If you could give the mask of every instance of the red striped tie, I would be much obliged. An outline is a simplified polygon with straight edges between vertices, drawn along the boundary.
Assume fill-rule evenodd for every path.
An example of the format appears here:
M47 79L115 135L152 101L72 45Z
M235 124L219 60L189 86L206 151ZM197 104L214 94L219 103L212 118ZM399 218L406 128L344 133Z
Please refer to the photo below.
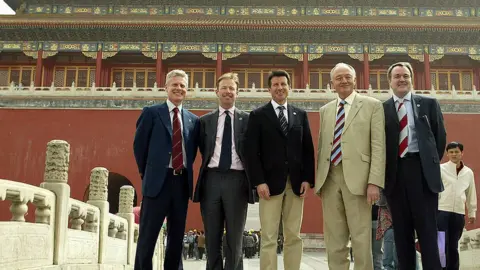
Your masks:
M404 157L408 151L408 126L407 128L408 123L407 112L404 101L399 100L398 103L399 103L397 112L400 125L399 142L399 155L400 157Z
M341 137L343 130L343 129L345 122L345 109L344 111L345 100L341 100L339 104L339 107L336 118L336 123L334 132L334 136L332 145L331 158L330 157L331 163L335 166L336 166L340 163L342 159L341 142Z
M178 116L178 111L179 111L177 107L176 106L173 110L174 113L173 118L173 122L172 151L172 166L175 171L179 171L184 168L183 163L182 141L182 137L180 123Z

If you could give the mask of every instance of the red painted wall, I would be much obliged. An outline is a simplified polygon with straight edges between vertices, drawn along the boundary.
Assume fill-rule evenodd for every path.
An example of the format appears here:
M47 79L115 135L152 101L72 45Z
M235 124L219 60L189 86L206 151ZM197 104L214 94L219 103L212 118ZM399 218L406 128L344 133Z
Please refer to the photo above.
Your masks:
M105 167L110 171L124 175L134 184L139 197L141 190L140 181L133 155L132 144L137 119L141 110L79 110L57 109L0 109L0 178L29 183L37 186L42 182L45 159L46 144L52 139L60 139L68 141L71 146L69 182L73 198L82 200L85 189L89 182L90 169L98 166ZM480 115L466 114L445 114L449 142L454 139L465 144L465 162L476 172L480 172L480 145L476 141L476 136L480 128ZM318 197L310 192L305 202L304 218L302 232L309 233L319 233L323 231L321 202ZM190 203L187 221L187 228L202 228L202 223L199 211L199 204ZM309 118L315 145L318 138L319 118L317 113L309 113ZM0 202L0 220L5 220L10 217L7 209L8 205L4 202ZM195 166L197 170L200 163L200 158L196 159ZM198 115L203 115L207 111L194 111ZM480 182L479 176L476 183Z

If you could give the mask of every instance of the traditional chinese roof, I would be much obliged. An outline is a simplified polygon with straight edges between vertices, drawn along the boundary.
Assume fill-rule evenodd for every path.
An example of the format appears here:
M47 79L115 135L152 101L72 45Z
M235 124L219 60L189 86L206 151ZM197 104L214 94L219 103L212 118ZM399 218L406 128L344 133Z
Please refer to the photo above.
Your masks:
M313 7L326 6L358 6L381 7L396 7L400 6L407 7L480 7L480 0L404 0L400 1L392 0L298 0L294 2L296 6L309 6ZM292 1L286 0L82 0L80 5L90 5L94 4L111 5L136 5L140 6L153 5L162 5L177 6L181 5L200 6L250 6L254 7L273 6L292 6ZM75 0L6 0L4 1L14 9L18 8L22 2L29 4L41 5L43 4L60 5L64 4L71 5L79 5L79 1Z
M476 18L444 18L440 21L432 21L431 18L415 17L404 18L398 17L394 20L387 17L329 17L325 16L313 17L261 17L196 15L186 16L166 16L154 17L137 15L133 16L127 16L111 15L99 17L94 17L87 15L79 15L68 17L61 15L24 15L0 17L0 40L7 41L13 41L22 40L27 41L48 40L71 41L127 41L135 42L141 40L145 42L255 42L263 43L282 42L348 43L354 41L360 43L381 42L395 44L442 44L475 45L480 42L480 20Z

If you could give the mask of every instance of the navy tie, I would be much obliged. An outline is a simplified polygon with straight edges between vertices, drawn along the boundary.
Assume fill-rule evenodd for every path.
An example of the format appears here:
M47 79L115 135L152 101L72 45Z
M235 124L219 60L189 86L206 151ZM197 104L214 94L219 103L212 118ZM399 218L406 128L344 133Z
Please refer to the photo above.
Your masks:
M224 170L229 170L231 166L232 160L232 129L231 118L229 114L229 110L225 111L225 121L222 142L221 151L219 165L219 169Z

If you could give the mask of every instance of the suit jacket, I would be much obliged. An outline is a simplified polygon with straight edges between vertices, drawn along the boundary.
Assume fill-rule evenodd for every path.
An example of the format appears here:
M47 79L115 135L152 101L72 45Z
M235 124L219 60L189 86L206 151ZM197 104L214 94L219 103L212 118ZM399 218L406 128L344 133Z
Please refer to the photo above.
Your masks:
M424 177L426 180L429 188L433 193L438 193L444 190L443 184L441 179L440 164L446 145L446 131L444 125L443 116L439 104L436 99L412 94L412 102L416 134L418 139L419 153ZM385 189L386 195L392 194L397 178L397 165L399 153L399 148L398 144L400 127L396 108L393 97L383 103L385 113L386 125L385 123L387 154Z
M215 110L199 118L200 125L199 140L199 147L202 157L202 162L197 182L193 202L200 202L204 193L205 170L207 170L215 149L218 119L219 117L219 109ZM245 156L244 152L245 144L244 140L249 118L249 114L241 110L235 109L234 122L233 126L234 132L233 136L234 136L235 149L243 165L246 171L247 167L245 163ZM249 203L254 203L252 189L252 188L247 178L248 184L248 197Z
M355 195L366 195L367 187L368 184L373 184L381 188L384 186L385 172L385 146L384 115L382 108L382 104L379 100L366 96L357 93L350 109L343 130L341 137L342 165L345 182L350 192ZM333 138L336 121L337 107L337 98L324 106L320 110L320 127L318 147L317 172L315 187L316 194L319 194L322 187L326 180L331 164L330 158L333 145Z
M314 148L310 129L307 114L306 112L290 104L287 105L288 117L288 136L285 136L281 128L280 122L270 101L269 103L251 112L250 115L246 138L246 160L250 182L255 187L266 182L272 196L281 194L285 189L287 178L289 175L293 191L296 195L300 195L301 182L308 182L312 187L314 182Z
M164 182L171 158L172 152L172 125L167 103L144 108L136 124L136 132L134 140L134 153L139 172L143 176L142 181L142 192L144 196L153 197L157 196L160 192ZM195 159L197 151L199 122L197 116L185 109L181 109L181 113L183 129L183 139L186 155L186 169L188 174L189 196L191 199L193 188L193 163Z

